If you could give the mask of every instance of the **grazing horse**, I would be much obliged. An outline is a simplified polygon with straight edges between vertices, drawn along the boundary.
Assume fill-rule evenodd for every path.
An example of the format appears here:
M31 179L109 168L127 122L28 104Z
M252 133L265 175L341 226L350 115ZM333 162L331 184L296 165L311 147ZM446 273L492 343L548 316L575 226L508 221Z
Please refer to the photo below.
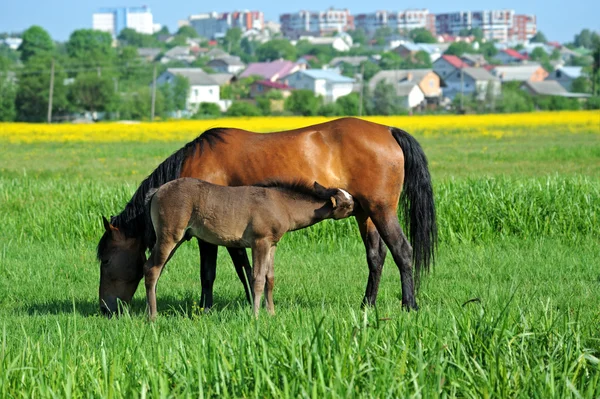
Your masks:
M422 273L428 270L433 257L437 236L435 207L431 180L426 157L420 145L411 135L400 129L353 118L342 118L336 120L288 131L266 134L260 134L233 128L220 128L210 129L174 153L159 165L140 185L122 212L105 225L105 231L98 245L97 256L101 263L101 282L104 277L115 282L117 298L131 298L137 287L145 259L146 250L152 248L156 239L145 204L145 198L149 191L169 181L182 177L193 177L215 184L227 186L247 186L269 180L291 181L296 180L317 181L327 187L339 187L352 195L356 204L355 215L365 247L369 274L363 305L375 305L382 270L388 247L400 272L403 308L416 310L415 285ZM201 303L207 309L213 304L212 292L216 268L217 246L198 239L200 248ZM228 248L240 280L251 281L251 269L245 249ZM408 240L400 227L397 211L400 202L403 211ZM251 299L249 286L244 283L247 299ZM112 306L107 311L115 311L117 307ZM417 271L413 278L413 265Z
M216 185L192 178L180 178L165 184L158 189L152 189L148 196L151 218L156 237L156 242L144 267L144 277L150 319L156 318L156 285L164 267L181 243L195 237L211 244L231 247L252 249L254 308L254 315L258 316L262 294L266 287L267 310L274 315L273 291L274 283L274 257L276 245L285 233L307 227L326 219L341 219L351 216L354 209L354 203L351 196L343 190L333 188L327 189L314 182L314 188L303 182L290 183L273 181L260 187L254 186L229 187ZM108 307L117 298L104 296L101 301ZM110 287L104 287L103 292L111 292Z

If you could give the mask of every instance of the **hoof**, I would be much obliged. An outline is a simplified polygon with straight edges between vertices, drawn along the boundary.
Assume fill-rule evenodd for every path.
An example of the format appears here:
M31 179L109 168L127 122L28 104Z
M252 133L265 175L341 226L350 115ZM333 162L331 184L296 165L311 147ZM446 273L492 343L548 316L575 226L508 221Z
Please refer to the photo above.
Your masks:
M402 306L403 310L408 311L406 312L414 311L418 311L419 309L418 305L414 301L412 304L404 303L403 301Z

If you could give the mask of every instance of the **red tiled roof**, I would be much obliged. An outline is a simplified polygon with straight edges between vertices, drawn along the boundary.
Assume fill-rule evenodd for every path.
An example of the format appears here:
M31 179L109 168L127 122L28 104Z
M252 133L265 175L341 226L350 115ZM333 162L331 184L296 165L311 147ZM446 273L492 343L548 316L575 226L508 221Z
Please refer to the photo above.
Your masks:
M268 81L267 80L263 80L261 81L257 81L256 84L258 84L276 89L285 89L290 90L293 89L289 86L285 84L281 83Z
M497 65L488 64L486 65L481 66L488 71L490 71L494 69Z
M502 51L512 57L521 60L526 60L529 58L526 56L521 54L517 51L513 49L506 49Z
M464 62L459 58L457 56L451 55L442 55L441 59L442 58L456 68L460 69L465 67L469 67L469 65Z

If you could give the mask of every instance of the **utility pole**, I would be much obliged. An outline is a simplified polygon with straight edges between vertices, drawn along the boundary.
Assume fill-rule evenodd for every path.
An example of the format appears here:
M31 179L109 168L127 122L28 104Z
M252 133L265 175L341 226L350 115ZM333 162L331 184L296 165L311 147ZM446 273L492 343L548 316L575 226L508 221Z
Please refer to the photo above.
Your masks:
M54 80L55 62L52 58L51 65L50 79L49 94L48 104L47 121L49 123L51 123L52 117L52 104L53 100Z
M156 90L156 79L157 71L156 64L154 64L153 75L152 99L151 104L151 121L154 121L155 115L155 110Z
M358 109L358 117L362 116L363 99L364 85L364 62L361 66L361 70L360 77L361 78L360 85L360 91Z
M463 69L459 69L460 73L461 83L461 89L460 108L460 112L463 113L464 111L464 73Z
M118 99L117 98L118 103L116 104L119 104L120 100L120 98L118 90L119 85L118 84L118 78L114 77L116 78L113 78L114 84L114 92ZM119 106L117 105L116 115L116 119L119 120L120 118Z

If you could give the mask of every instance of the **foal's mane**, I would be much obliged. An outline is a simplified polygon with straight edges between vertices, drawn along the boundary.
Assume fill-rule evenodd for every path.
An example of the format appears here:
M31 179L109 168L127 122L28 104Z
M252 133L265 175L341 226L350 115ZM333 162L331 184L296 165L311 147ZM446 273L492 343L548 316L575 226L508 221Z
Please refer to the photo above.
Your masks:
M179 177L181 172L181 168L185 160L192 155L198 146L200 155L208 144L209 149L219 142L225 142L224 136L228 133L226 128L214 128L206 131L195 139L189 142L166 159L149 175L143 180L121 213L111 218L110 223L128 237L142 237L147 249L155 240L153 230L147 216L147 208L144 200L149 191ZM104 234L98 245L97 251L98 257L107 249L108 235Z
M300 179L288 181L284 180L273 179L252 185L258 187L269 188L287 192L301 196L311 200L327 200L332 196L336 194L338 190L328 188L320 192L315 191L314 185L305 180Z

